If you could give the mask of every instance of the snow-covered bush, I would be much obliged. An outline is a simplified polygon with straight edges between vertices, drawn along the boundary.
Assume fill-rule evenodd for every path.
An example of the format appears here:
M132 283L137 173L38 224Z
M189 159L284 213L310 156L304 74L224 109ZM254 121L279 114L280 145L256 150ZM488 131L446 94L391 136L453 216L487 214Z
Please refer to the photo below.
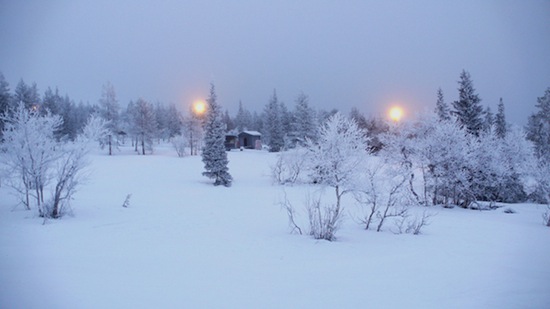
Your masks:
M353 191L359 179L361 168L368 154L365 134L354 121L345 117L338 112L330 117L324 125L320 127L317 141L308 140L307 145L311 153L309 175L314 182L323 186L333 188L335 199L334 203L328 204L315 201L309 203L308 208L311 229L316 231L323 239L332 240L342 215L342 207L341 200L344 195ZM321 208L321 204L326 205Z
M41 213L44 200L44 190L51 177L48 173L60 155L56 149L57 143L53 133L58 130L62 123L61 117L47 114L42 116L36 111L27 109L21 102L17 108L2 117L5 124L3 132L4 141L1 146L4 153L4 167L12 177L9 185L14 189L23 205L29 210L31 206L31 197L35 198L35 203Z
M81 135L74 141L64 142L56 140L54 134L61 123L60 117L47 114L42 115L27 109L21 104L18 108L7 115L3 116L6 126L3 132L5 138L2 146L4 154L3 159L3 167L8 169L11 175L10 184L25 207L30 210L32 203L36 206L41 217L50 218L57 218L63 215L64 210L84 176L84 169L88 164L86 156L96 141L106 134L105 122L97 117L92 116L89 120ZM45 192L51 192L50 200L45 200ZM31 203L31 196L35 202Z
M392 217L406 219L408 216L408 210L411 205L419 205L408 186L408 182L410 171L402 166L387 163L383 161L372 162L363 169L362 177L353 193L357 203L363 211L363 215L358 220L364 225L366 230L370 229L372 224L377 223L376 230L379 233L387 219Z
M186 150L188 143L187 139L182 135L180 134L181 135L174 136L172 139L172 144L177 153L178 157L184 157L186 154Z
M279 153L277 160L273 166L271 166L271 174L275 183L280 184L293 184L301 181L300 177L305 177L308 169L309 151L307 148L297 146L296 148L285 151Z
M430 213L426 210L424 210L421 215L412 215L408 212L401 216L395 221L395 225L397 229L394 233L399 234L406 233L408 234L419 235L422 233L422 229L426 226L431 224L430 218L434 216L434 214Z
M310 235L317 239L322 239L330 241L335 240L336 233L340 227L343 219L342 214L342 209L329 204L323 206L320 197L312 199L307 199L306 206L309 221Z

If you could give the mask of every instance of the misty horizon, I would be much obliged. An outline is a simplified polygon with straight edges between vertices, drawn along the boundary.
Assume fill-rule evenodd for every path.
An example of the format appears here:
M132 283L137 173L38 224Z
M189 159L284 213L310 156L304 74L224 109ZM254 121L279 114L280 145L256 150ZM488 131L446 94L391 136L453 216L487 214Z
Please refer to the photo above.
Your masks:
M180 3L139 1L125 2L29 2L1 3L0 8L1 39L6 43L0 51L0 69L13 90L21 78L28 84L37 83L41 96L48 87L55 87L75 101L96 104L100 97L103 83L112 82L122 106L141 97L151 102L173 103L185 111L196 99L206 99L210 83L215 84L220 104L234 116L240 102L250 111L261 111L275 89L280 100L291 108L300 92L308 95L313 108L328 110L335 108L346 114L354 107L369 116L383 116L392 105L402 105L408 116L435 108L437 90L440 86L448 103L457 99L459 74L463 70L469 71L483 106L489 106L494 113L500 98L505 102L507 121L523 125L550 83L550 41L550 2L469 1L457 3L422 2L348 2L284 1L275 3L198 1Z

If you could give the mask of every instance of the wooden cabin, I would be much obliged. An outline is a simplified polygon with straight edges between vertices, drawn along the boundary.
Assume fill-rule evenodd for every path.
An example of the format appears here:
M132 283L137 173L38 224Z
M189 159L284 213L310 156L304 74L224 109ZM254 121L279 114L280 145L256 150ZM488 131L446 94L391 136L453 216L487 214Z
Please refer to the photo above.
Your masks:
M238 134L238 147L241 147L245 149L255 149L260 150L262 149L261 138L261 133L256 131L244 131Z

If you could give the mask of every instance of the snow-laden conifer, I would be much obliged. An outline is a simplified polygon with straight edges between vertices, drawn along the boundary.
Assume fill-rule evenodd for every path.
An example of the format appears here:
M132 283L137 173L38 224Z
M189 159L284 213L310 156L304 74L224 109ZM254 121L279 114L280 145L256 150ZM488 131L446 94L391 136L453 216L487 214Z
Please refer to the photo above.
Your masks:
M234 120L234 125L238 132L241 132L247 129L252 129L252 114L248 110L244 108L242 103L240 100L238 111L236 116Z
M526 128L527 132L527 138L533 142L535 146L535 154L540 160L550 164L550 87L548 87L545 92L544 96L538 98L536 106L537 112L532 114L528 119L528 123Z
M282 124L282 117L281 106L278 101L276 91L274 91L273 95L266 106L264 111L263 128L264 138L267 143L271 152L278 152L282 150L284 146L284 134Z
M502 139L506 137L507 130L508 130L506 121L505 116L505 111L503 101L501 97L498 106L497 114L496 114L494 123L495 129L495 134L496 134L498 138Z
M450 119L450 113L448 104L444 101L444 96L443 91L439 87L437 91L437 96L436 107L435 111L439 120L442 121L446 121Z
M308 98L305 94L301 93L296 100L296 104L294 113L293 118L293 124L292 128L295 136L297 140L298 144L303 145L305 144L306 139L315 140L317 133L317 126L316 122L315 111L310 107Z
M207 112L205 126L204 147L202 153L202 160L205 165L205 170L202 174L210 178L215 179L214 185L223 185L227 187L231 185L232 181L232 177L229 173L227 155L224 144L225 140L225 126L222 119L221 107L217 104L214 85L211 85L210 94L209 98L207 100Z

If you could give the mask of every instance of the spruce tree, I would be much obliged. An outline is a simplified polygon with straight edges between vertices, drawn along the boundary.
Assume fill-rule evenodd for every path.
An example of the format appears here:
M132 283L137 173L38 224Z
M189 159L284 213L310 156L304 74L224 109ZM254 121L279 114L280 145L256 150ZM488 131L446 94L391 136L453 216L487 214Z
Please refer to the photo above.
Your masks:
M494 124L494 116L490 108L491 107L486 107L485 112L485 118L483 124L483 131L485 132L489 132L491 131Z
M444 101L444 96L442 91L439 87L437 91L437 96L436 107L435 111L440 121L445 121L450 120L450 113L448 104Z
M9 86L9 84L5 79L2 73L0 71L0 115L6 115L8 110L10 106L11 96ZM0 120L0 142L2 139L2 132L4 128L4 121L1 117Z
M529 117L526 129L527 133L527 138L534 143L536 156L543 162L550 163L550 87L548 87L545 92L544 96L538 98L538 103L535 107L539 110Z
M205 165L205 171L201 174L210 178L215 179L214 186L222 185L229 187L232 181L232 177L228 171L228 162L227 155L224 144L225 140L225 125L223 122L221 109L216 100L214 85L211 84L210 94L207 100L207 111L205 127L204 147L202 153L202 160Z
M40 105L40 97L36 83L33 83L32 86L28 86L21 78L14 91L13 101L11 106L15 109L21 101L23 103L25 108L30 110L31 109L37 109Z
M468 133L478 136L483 127L484 122L483 115L483 109L480 104L481 100L475 90L470 75L467 71L463 70L460 75L459 88L459 100L452 103L454 109L452 112L456 117L458 122L461 127L465 128Z
M501 97L498 106L498 110L495 119L495 133L498 138L502 139L506 137L507 129L507 124L505 119L505 115L504 106L502 98Z
M278 101L275 89L273 95L268 103L265 108L264 113L264 117L263 132L265 136L265 139L269 147L269 152L277 152L281 151L284 145L284 134L282 126L282 117L281 106Z
M251 111L249 111L243 107L241 100L239 103L239 108L236 116L234 120L234 125L238 132L243 132L243 131L248 129L252 129L252 116L250 112Z
M296 100L296 105L293 117L293 130L296 137L303 146L307 139L315 140L317 132L317 125L315 115L315 111L309 106L309 102L308 98L305 94L301 93Z

